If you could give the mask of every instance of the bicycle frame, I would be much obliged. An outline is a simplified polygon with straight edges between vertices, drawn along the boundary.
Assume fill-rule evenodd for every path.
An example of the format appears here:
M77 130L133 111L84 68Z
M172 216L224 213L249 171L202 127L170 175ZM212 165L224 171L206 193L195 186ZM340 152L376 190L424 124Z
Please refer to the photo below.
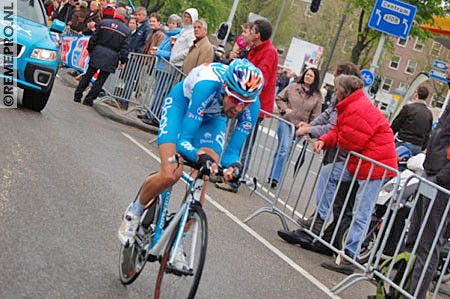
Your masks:
M175 249L179 246L187 221L190 205L199 201L204 181L202 177L194 178L183 171L182 178L189 186L189 192L181 206L170 222L168 226L164 229L166 222L166 215L172 191L171 189L166 190L161 194L162 204L159 213L155 233L151 243L147 249L148 254L152 256L158 257L162 255L164 250L166 247L170 237L177 224L180 223L177 234L174 247ZM169 259L169 263L173 263L175 250L173 250ZM191 269L193 266L193 257L192 255L189 264Z

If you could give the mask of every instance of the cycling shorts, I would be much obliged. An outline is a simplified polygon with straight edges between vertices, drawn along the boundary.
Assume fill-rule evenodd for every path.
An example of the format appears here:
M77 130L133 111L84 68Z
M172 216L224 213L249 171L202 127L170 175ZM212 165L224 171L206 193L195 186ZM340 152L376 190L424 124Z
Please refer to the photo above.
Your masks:
M169 143L177 144L183 127L191 125L188 123L193 120L185 117L187 116L190 99L185 97L183 91L183 82L179 82L174 87L164 101L161 115L161 119L158 134L158 145ZM223 149L225 133L226 131L226 116L217 116L210 117L204 117L199 129L191 142L194 147L199 148L210 148L220 156Z

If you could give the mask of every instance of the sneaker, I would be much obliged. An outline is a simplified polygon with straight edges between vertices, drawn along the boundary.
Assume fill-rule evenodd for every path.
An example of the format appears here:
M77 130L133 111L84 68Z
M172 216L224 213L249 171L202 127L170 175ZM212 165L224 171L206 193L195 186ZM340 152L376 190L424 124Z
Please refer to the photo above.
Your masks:
M234 187L230 185L226 182L222 183L217 183L215 184L216 188L220 188L219 189L231 192L236 193L238 192L238 188Z
M173 266L176 270L183 271L188 271L189 269L189 267L186 260L186 254L184 250L183 244L179 244L179 245L175 254L175 257L173 262Z
M79 103L81 102L81 99L74 97L73 101Z
M324 268L332 271L349 275L353 274L355 270L355 266L350 262L342 258L339 264L337 264L333 261L334 262L325 262L320 265Z
M130 206L129 206L126 211L121 224L119 228L118 235L119 239L123 245L129 244L133 244L135 240L135 238L136 232L140 222L140 216L136 215L133 214L130 210Z

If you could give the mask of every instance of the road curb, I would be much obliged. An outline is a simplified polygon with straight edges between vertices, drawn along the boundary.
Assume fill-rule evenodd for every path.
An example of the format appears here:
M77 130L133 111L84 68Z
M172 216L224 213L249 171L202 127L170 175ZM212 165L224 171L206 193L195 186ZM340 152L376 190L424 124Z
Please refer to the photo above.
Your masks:
M93 107L99 114L110 119L125 125L131 126L150 133L157 135L158 133L158 128L145 124L137 118L128 116L121 113L117 111L118 109L112 107L102 102L98 103L95 103Z
M57 73L57 77L61 80L64 85L68 87L75 88L77 87L79 82L71 75L68 73L68 69L62 69Z
M93 107L99 114L112 120L123 124L129 126L134 127L143 131L156 135L158 134L158 128L156 127L145 124L140 120L138 119L136 114L127 115L123 113L118 109L110 106L106 104L102 102L98 103L94 103ZM59 71L57 76L64 85L71 88L77 88L79 81L75 80L73 76L69 74L67 69Z

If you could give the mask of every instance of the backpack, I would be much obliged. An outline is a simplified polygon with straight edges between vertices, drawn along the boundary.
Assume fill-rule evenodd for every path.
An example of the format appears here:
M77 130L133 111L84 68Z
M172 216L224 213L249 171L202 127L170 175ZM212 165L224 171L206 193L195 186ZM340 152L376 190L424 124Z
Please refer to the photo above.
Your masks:
M379 267L379 271L386 277L390 268L393 263L390 279L395 283L399 285L404 275L406 274L406 280L403 287L404 290L409 291L411 284L411 275L415 262L416 256L408 252L403 252L398 254L395 260L391 258L386 259ZM377 284L377 288L376 299L400 299L405 298L399 291L392 287L390 287L387 291L384 286L384 282L381 278ZM410 266L407 270L406 268L411 259L412 261Z

